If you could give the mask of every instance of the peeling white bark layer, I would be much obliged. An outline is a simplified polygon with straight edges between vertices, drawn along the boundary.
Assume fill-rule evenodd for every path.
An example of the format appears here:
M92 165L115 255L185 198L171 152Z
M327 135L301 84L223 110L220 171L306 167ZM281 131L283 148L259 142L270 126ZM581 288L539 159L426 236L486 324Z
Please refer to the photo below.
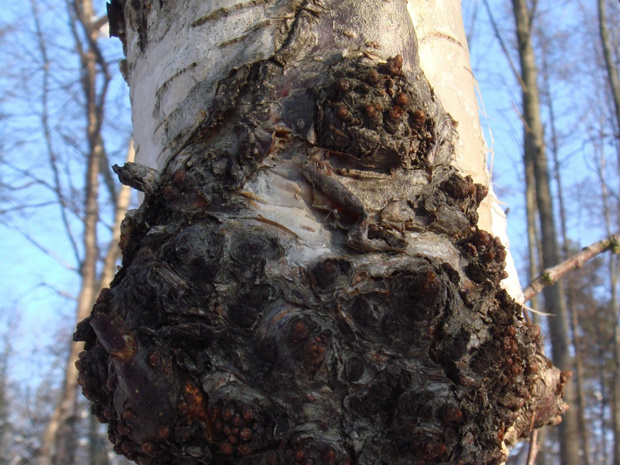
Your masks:
M519 302L523 302L523 295L514 261L510 251L506 217L495 195L486 163L488 150L481 130L476 93L477 84L470 63L470 57L461 12L460 0L409 0L408 10L413 21L417 36L421 66L445 109L458 123L459 142L456 148L456 164L462 172L471 176L477 182L489 186L489 194L479 208L479 227L488 231L500 238L508 251L506 262L506 270L510 277L502 281L503 287Z
M222 0L214 2L166 2L165 8L173 8L175 30L170 30L170 25L162 22L158 7L153 3L148 15L148 54L143 54L139 49L139 36L133 32L128 36L127 57L136 60L127 62L128 81L130 85L137 159L139 163L159 169L178 151L189 134L206 118L216 89L215 84L233 68L268 56L274 51L273 38L278 24L286 18L269 19L272 15L261 1L247 2ZM229 11L228 15L221 14L225 8Z
M489 177L486 167L486 148L480 125L477 102L475 92L476 82L470 64L469 52L461 15L459 0L431 0L419 1L408 1L408 9L415 27L418 43L421 66L445 109L458 122L459 142L457 149L456 164L465 174L470 175L478 182L488 185Z

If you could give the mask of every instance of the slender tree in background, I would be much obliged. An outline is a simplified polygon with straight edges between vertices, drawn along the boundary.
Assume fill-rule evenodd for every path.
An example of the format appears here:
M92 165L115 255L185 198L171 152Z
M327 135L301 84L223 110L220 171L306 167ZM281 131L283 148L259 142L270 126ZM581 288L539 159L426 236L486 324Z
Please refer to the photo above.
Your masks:
M617 386L620 381L620 361L618 357L619 346L619 308L617 292L618 280L618 272L617 257L610 256L608 262L609 279L611 286L609 306L612 317L610 320L614 322L613 327L612 344L611 342L613 356L611 360L612 371L610 391L611 391L611 403L610 407L612 418L614 437L613 457L614 465L618 464L620 445L620 388ZM604 150L600 150L603 154L598 161L598 173L601 189L601 200L603 213L606 229L611 232L612 228L612 203L607 189L604 171L606 162L605 164Z
M109 6L110 28L123 42L134 113L134 134L139 158L153 166L130 164L115 168L122 181L144 192L142 207L129 213L122 226L123 267L109 288L100 294L91 316L79 324L75 339L86 342L78 364L84 394L93 402L93 413L106 424L116 451L142 464L436 463L499 464L506 458L506 448L544 424L557 422L564 407L560 395L567 378L538 352L539 328L522 323L520 306L501 288L507 252L498 239L478 227L478 209L489 188L460 173L451 163L484 171L483 157L467 160L456 154L455 121L447 114L422 73L411 18L428 15L417 30L432 27L434 10L436 31L460 22L458 3L431 4L363 0L267 1L211 3L207 2L149 3L115 1ZM465 48L456 35L447 40Z
M2 344L0 347L0 465L10 465L10 459L7 446L9 442L8 437L10 433L8 383L8 368L12 347L8 330L2 337Z
M73 463L75 454L74 445L78 433L75 429L75 423L79 408L76 397L77 391L77 371L75 367L78 355L82 348L80 344L73 344L69 353L66 366L65 376L59 400L49 421L43 437L43 441L38 462L40 464L48 464L63 465ZM96 264L102 265L101 271L95 274L94 294L100 292L112 279L120 253L117 245L120 238L120 224L129 205L130 193L127 186L123 186L118 190L115 208L113 228L114 232L102 261L98 256ZM97 448L98 439L95 429L89 435L90 446L89 453L90 460L94 463L102 463L97 457L106 453ZM132 162L134 154L133 146L129 147L126 162ZM80 308L78 298L78 318L81 316L79 312ZM80 296L86 291L82 290ZM91 306L95 301L91 301ZM90 310L90 306L86 311Z
M540 113L540 104L535 56L532 41L532 31L533 9L529 8L526 0L512 0L521 69L524 129L524 162L527 173L531 168L534 176L537 207L541 233L542 259L542 267L546 269L559 263L560 258L549 177L543 128ZM544 289L545 310L554 316L549 318L549 329L552 348L552 359L557 366L564 370L571 370L573 366L571 358L566 305L562 282ZM577 420L574 409L567 412L561 425L559 433L561 464L566 465L580 464L579 453L580 439ZM573 382L568 382L565 394L569 404L573 404L574 394ZM532 180L526 176L527 182Z
M617 258L610 257L610 274L612 287L611 304L616 316L614 339L614 360L612 392L612 412L614 436L614 448L613 453L614 465L620 465L620 304L617 294L619 266ZM620 83L616 61L618 57L613 55L613 49L607 25L606 5L604 0L598 0L597 4L599 33L605 65L605 69L615 112L614 125L616 132L615 138L618 157L618 173L620 176ZM600 181L603 188L606 226L609 231L611 223L609 211L609 201L605 187L604 176Z
M603 54L607 78L615 112L616 139L620 133L620 80L618 76L617 61L617 53L614 57L612 42L607 26L607 22L606 5L604 0L597 0L598 22L598 26Z
M80 290L76 300L76 317L79 321L88 314L102 285L101 280L107 285L112 278L120 253L117 246L120 223L129 202L129 190L124 187L120 189L112 181L107 152L103 142L104 110L112 76L102 50L99 46L100 30L108 19L96 17L91 0L65 1L63 13L68 19L68 32L73 41L74 55L69 54L69 60L77 61L77 74L68 78L71 61L57 65L58 58L51 51L57 44L51 38L46 13L50 10L59 14L58 4L47 4L43 7L35 0L31 0L30 4L34 26L35 57L40 66L33 74L42 78L40 84L34 87L40 90L39 126L42 132L43 152L47 157L49 172L39 178L34 169L21 168L23 160L15 156L9 164L11 170L20 174L20 189L26 191L30 186L41 187L52 193L62 224L76 261L76 267L80 283ZM74 463L77 445L80 435L76 427L81 406L77 394L77 371L74 365L81 347L71 344L64 371L64 377L57 402L42 436L36 462L42 465L68 465ZM63 127L70 118L71 111L58 112L59 107L64 109L57 96L59 88L67 93L61 97L71 99L70 109L79 108L82 112L71 130ZM75 195L73 170L76 165L83 171L83 195ZM47 251L36 238L33 231L26 231L24 236L40 249ZM103 228L118 232L102 233L106 239L110 237L113 241L100 248L101 234ZM80 163L73 164L71 152L79 152ZM100 178L105 181L106 193L100 192ZM19 88L29 86L29 81L21 82ZM33 203L27 202L22 208L33 208ZM17 98L17 91L12 90L13 97ZM132 148L128 160L133 160ZM112 221L106 220L111 211ZM60 35L54 30L54 37Z
M80 56L82 89L86 104L87 135L88 147L85 177L85 189L82 244L84 253L80 261L80 271L81 287L77 300L77 314L78 320L87 313L95 298L98 256L97 228L99 221L99 181L102 153L104 149L100 131L102 123L105 98L110 79L107 69L107 64L100 59L101 53L97 48L96 42L98 33L93 24L94 14L90 0L68 2L68 7L74 9L71 13L75 44ZM77 376L74 365L79 348L72 344L66 367L60 399L50 419L44 435L38 465L69 464L74 462L76 431L75 424L77 417L77 402L76 398ZM46 51L44 40L40 39L41 54L45 59ZM83 32L88 39L83 43L81 37ZM97 84L98 79L102 81L101 87Z
M560 160L561 141L557 123L554 96L552 90L551 73L553 44L562 41L562 37L556 38L548 37L546 29L542 23L536 30L541 60L541 100L547 111L547 143L553 164L552 172L557 188L557 194L558 216L560 228L560 235L557 240L562 244L560 261L568 260L572 254L567 225L566 198ZM584 465L591 465L589 441L589 434L585 411L586 398L584 385L585 381L579 321L581 317L575 309L575 295L573 286L567 286L565 295L568 309L568 316L570 323L571 344L574 352L573 362L574 366L573 382L576 388L574 408L578 422L582 461ZM608 237L613 233L608 229ZM533 179L530 187L534 188ZM539 246L536 250L542 250Z
M536 187L534 173L534 167L531 158L524 158L525 198L526 226L528 245L528 279L531 283L540 273L542 262L540 243L540 236L538 218L538 210L536 198ZM525 86L518 69L512 58L508 45L496 20L491 6L488 0L483 0L484 5L491 24L494 36L498 40L501 49L510 66L513 75L521 91ZM538 296L534 295L531 299L529 305L534 308L539 308ZM538 315L534 314L532 318L533 322L538 323Z

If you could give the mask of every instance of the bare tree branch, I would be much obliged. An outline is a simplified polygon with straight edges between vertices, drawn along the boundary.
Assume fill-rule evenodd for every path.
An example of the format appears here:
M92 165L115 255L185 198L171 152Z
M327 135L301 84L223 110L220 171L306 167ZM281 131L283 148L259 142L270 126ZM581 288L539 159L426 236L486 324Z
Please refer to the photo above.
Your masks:
M14 191L25 189L33 185L38 185L48 190L57 197L57 191L54 185L49 183L47 180L35 176L30 170L21 168L4 159L3 161L3 165L9 168L24 178L31 180L24 185L17 186L13 185L9 186L4 184L1 186L6 189L10 189ZM68 208L70 212L75 214L79 217L79 216L75 210L70 208L64 195L61 204L63 208Z
M546 287L554 284L569 271L580 268L589 261L598 255L604 252L609 251L616 254L620 254L620 234L614 234L608 238L597 242L585 248L579 253L567 260L553 267L547 269L542 272L540 276L530 283L524 290L525 302L529 301L533 296L539 293Z
M0 209L0 215L18 211L22 211L30 209L34 209L48 206L57 204L55 201L46 201L48 202L43 202L31 204L22 204Z
M17 226L9 223L5 221L0 221L2 223L13 231L18 233L38 249L53 259L66 269L73 271L77 271L77 269L73 266L67 262L54 252L48 249L37 241L28 233Z
M47 283L41 283L41 287L43 287L52 291L56 294L61 297L72 301L76 301L77 297L74 295L65 290L59 289Z
M55 194L59 203L61 219L67 234L77 263L81 263L81 256L67 215L58 166L58 158L53 147L49 122L48 117L49 112L48 107L49 79L49 59L47 49L46 41L42 31L39 16L37 3L33 0L31 0L31 5L34 21L38 47L43 64L42 68L43 70L42 103L43 108L41 117L46 147L49 159L49 163L53 173L54 185L53 191Z
M489 0L483 0L487 14L490 20L494 33L505 56L508 62L512 72L517 81L523 90L525 86L521 77L519 71L514 63L499 29L497 23L496 23L488 1Z

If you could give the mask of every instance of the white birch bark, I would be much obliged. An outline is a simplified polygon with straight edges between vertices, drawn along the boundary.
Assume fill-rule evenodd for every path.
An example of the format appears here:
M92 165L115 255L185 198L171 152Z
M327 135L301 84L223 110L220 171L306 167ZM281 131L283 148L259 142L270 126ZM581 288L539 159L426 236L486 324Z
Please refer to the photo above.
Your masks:
M206 112L210 107L217 81L227 75L231 69L271 56L275 49L274 41L282 24L289 26L294 17L290 13L282 12L289 2L223 0L216 2L179 2L164 7L174 9L170 17L175 19L173 30L161 20L162 16L155 4L150 8L148 16L149 54L141 54L138 34L130 34L127 40L127 67L133 114L137 162L160 170L186 141L187 135L209 116ZM368 44L374 42L382 57L395 56L402 47L400 40L405 38L383 33L391 29L390 22L371 24L374 18L382 16L368 8L367 17L359 17L359 32L349 26L335 27L334 33L345 36L358 35L362 30Z
M135 33L128 41L128 56L134 59L127 66L134 118L134 132L137 150L136 162L161 170L208 114L216 83L232 69L271 55L274 51L274 37L281 22L286 20L267 7L267 1L224 1L219 3L175 4L175 29L184 33L174 34L166 24L160 24L157 9L153 8L149 17L149 47L156 48L145 55L139 52L139 37ZM444 106L457 123L459 136L454 163L464 173L473 177L475 181L490 186L490 192L479 209L479 227L500 238L509 251L509 242L506 230L506 217L494 194L486 164L487 149L481 131L476 94L476 82L471 68L459 0L408 1L408 8L417 34L421 66ZM376 42L381 53L386 58L397 53L399 48L390 34L382 34L382 24L370 29L377 32L367 39ZM508 253L506 270L509 276L502 284L516 300L522 301L522 291L512 255ZM358 34L355 30L342 28L342 34ZM275 198L267 201L269 205L282 196L276 192ZM373 17L361 19L361 28Z

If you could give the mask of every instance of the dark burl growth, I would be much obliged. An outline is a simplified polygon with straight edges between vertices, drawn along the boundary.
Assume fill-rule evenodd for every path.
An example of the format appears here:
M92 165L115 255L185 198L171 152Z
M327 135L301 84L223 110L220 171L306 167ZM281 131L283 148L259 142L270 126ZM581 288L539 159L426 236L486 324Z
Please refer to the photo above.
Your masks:
M123 266L109 288L101 293L90 317L79 324L74 339L86 343L77 365L84 395L92 402L92 412L106 424L115 451L142 465L258 465L499 464L506 458L501 444L513 425L534 409L533 399L540 393L541 358L536 350L539 333L521 321L521 309L498 284L504 276L506 252L498 240L477 227L477 209L487 190L445 164L452 152L451 121L434 100L428 84L411 83L401 72L402 57L371 65L369 60L344 60L317 78L316 91L283 89L285 85L263 86L278 73L272 62L234 71L221 85L212 119L201 127L194 145L179 154L161 175L135 167L116 168L126 181L146 191L143 206L127 215L122 227ZM260 171L262 160L306 155L317 148L340 168L401 177L418 169L422 181L404 197L375 201L343 185L325 158L318 161L307 182L298 172L298 182L328 195L363 228L368 249L363 253L346 245L346 231L333 230L336 246L306 262L293 258L305 245L279 227L250 215L251 202L236 193ZM419 255L405 248L413 233L436 237L462 255L455 260ZM398 252L372 247L387 240L388 229L398 236ZM293 100L300 99L307 121L294 111ZM252 89L280 95L277 103ZM296 148L286 153L286 143Z
M319 103L317 119L318 145L331 150L348 154L355 158L358 166L379 170L389 171L398 168L424 168L440 162L445 163L449 161L453 148L451 144L452 121L449 115L437 113L432 91L422 76L416 76L416 82L410 82L402 73L403 57L398 55L378 67L361 60L347 61L333 68L330 82L318 92ZM446 143L446 147L440 147L441 143Z
M507 277L507 273L504 270L507 253L499 238L495 237L483 230L476 229L472 235L459 242L460 247L469 260L466 270L468 277L477 283L481 283L489 279L496 283Z

